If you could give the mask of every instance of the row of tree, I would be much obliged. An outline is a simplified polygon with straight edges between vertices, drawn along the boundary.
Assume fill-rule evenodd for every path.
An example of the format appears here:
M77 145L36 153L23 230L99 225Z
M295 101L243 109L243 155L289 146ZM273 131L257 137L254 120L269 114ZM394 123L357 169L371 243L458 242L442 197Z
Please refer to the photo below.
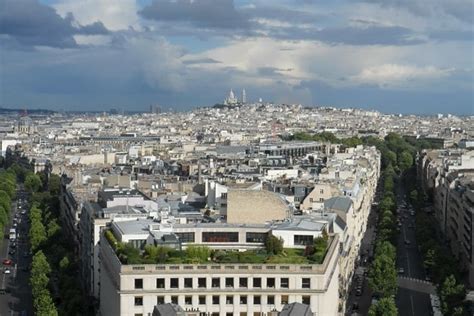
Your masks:
M31 284L38 282L38 278L43 280L48 277L44 287L47 291L33 291L34 305L38 315L88 315L89 309L80 286L78 270L78 258L71 252L72 248L63 227L59 226L60 215L59 205L60 183L60 177L53 174L41 173L37 174L25 173L25 189L31 192L30 199L31 206L29 215L30 221L30 229L29 233L31 250L37 256L48 263L49 270L45 264L41 264L42 271L31 274ZM51 310L50 314L39 314L46 305ZM51 306L49 302L55 303Z
M5 225L7 224L10 216L10 213L12 200L15 196L16 191L17 179L14 169L10 168L1 172L0 173L0 231L4 232Z
M369 275L369 286L382 298L377 303L371 306L369 310L369 315L373 316L392 315L397 315L397 309L394 298L396 294L397 290L396 249L394 245L396 241L398 233L397 224L397 214L396 183L412 168L415 156L418 150L432 146L429 142L422 143L409 141L405 138L395 133L390 133L382 140L372 137L368 137L363 139L364 144L375 146L381 153L383 186L382 197L379 204L378 211L378 232L374 258Z
M397 207L395 193L395 172L391 162L384 166L382 174L383 182L382 196L378 208L378 229L374 257L370 267L368 280L370 288L376 293L379 299L375 304L371 305L369 312L369 316L396 316L398 312L394 299L397 289L396 250L393 243L396 239L397 234L396 227L396 211Z
M57 316L58 314L57 310L52 298L50 291L48 287L50 281L49 276L51 272L51 268L44 253L40 250L33 255L30 279L33 299L33 304L36 314L40 316Z
M458 263L448 247L438 238L438 233L436 229L438 225L433 217L422 211L421 206L424 204L425 196L415 188L410 193L410 199L415 209L417 209L416 216L416 236L420 250L424 259L423 264L426 270L431 276L434 283L437 284L437 291L441 304L441 310L444 315L452 315L459 316L465 313L463 303L465 296L465 288L461 282L462 278L461 270Z

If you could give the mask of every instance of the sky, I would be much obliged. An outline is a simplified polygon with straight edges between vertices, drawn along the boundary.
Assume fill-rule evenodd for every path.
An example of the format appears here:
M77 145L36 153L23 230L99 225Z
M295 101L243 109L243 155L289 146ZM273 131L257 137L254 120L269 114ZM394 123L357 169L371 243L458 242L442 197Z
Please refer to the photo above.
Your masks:
M387 113L408 113L423 114L446 113L474 115L474 0L159 0L0 0L0 107L41 108L56 110L108 110L112 108L135 111L148 109L151 104L158 104L164 109L183 110L222 102L232 87L237 96L244 87L248 100L320 106L353 107L378 110Z

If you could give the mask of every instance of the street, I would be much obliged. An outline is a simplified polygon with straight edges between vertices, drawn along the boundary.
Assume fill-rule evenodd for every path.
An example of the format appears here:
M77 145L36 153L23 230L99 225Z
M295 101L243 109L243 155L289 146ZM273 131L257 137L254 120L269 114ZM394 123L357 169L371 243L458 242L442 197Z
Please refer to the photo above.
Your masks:
M15 315L33 315L31 291L29 283L29 269L31 261L31 257L29 254L29 249L27 235L29 229L27 208L28 208L26 201L27 197L25 193L19 190L17 193L17 200L12 201L12 205L9 224L5 227L4 236L0 248L2 266L0 280L0 316ZM16 241L9 241L9 231L16 223L17 234ZM11 259L11 264L6 264L5 259ZM17 202L22 197L22 203Z
M401 223L400 228L400 232L397 241L397 268L400 277L406 277L419 280L425 280L426 275L423 265L423 259L418 249L415 234L415 214L413 210L406 199L403 189L400 186L398 194L398 217ZM429 294L418 291L410 290L406 288L399 287L396 298L397 307L400 315L408 316L431 315L431 306Z
M346 315L367 315L372 299L372 292L368 285L367 276L363 274L368 270L370 260L373 254L373 246L375 242L377 219L376 204L374 204L371 209L368 219L367 228L361 243L360 251L361 255L359 266L355 273L346 305ZM360 293L357 293L356 288L357 278L361 279L362 284ZM380 192L376 194L379 196Z

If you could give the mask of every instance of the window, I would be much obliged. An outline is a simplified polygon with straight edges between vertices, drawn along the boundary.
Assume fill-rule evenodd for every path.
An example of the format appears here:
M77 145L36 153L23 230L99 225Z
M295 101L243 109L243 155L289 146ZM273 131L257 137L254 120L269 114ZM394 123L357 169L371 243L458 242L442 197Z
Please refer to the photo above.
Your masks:
M134 281L135 289L143 289L143 279L135 279Z
M248 279L243 277L239 278L239 287L242 288L247 288L248 286Z
M324 194L324 189L320 189L320 194Z
M157 296L157 302L158 306L159 304L163 304L165 303L164 296Z
M176 304L177 306L178 302L178 296L171 296L171 302L172 304Z
M143 316L143 314L141 313L135 313L134 316Z
M202 238L203 242L232 242L238 242L238 232L203 232L202 234Z
M275 286L275 278L267 278L266 283L267 283L266 286L268 288L274 288Z
M219 305L220 303L220 299L219 295L213 295L212 298L212 304L215 305Z
M156 281L156 288L161 288L161 289L165 288L165 279L163 278L157 278Z
M212 288L220 288L220 278L212 278Z
M270 305L274 305L275 303L275 297L273 295L269 295L267 298L267 304Z
M192 305L192 296L185 296L185 305Z
M134 298L134 305L137 306L143 306L143 298L142 296L138 296Z
M198 298L198 301L199 305L206 305L206 296L202 295L201 294Z
M302 278L302 288L306 288L307 289L311 288L311 282L310 278Z
M258 278L253 278L253 288L261 288L261 278L257 277Z
M193 286L193 279L191 278L185 278L184 281L184 287L187 288L192 288Z
M254 295L253 301L255 305L260 305L261 303L261 296L257 295L255 297Z
M226 304L232 305L233 303L233 296L231 295L227 295L226 298Z
M310 305L310 296L306 295L305 295L303 296L302 297L302 303L308 305Z
M284 305L288 304L288 295L282 295L281 298L281 304Z
M265 233L259 233L251 232L247 232L246 235L246 242L249 243L264 243L267 236L267 234Z
M207 282L206 278L198 278L198 288L206 288L207 286Z
M241 295L240 298L240 304L245 304L243 305L247 304L247 296L245 295Z
M313 203L313 198L308 199L310 200L310 203Z
M226 288L233 288L234 286L234 279L232 278L225 278L225 284Z
M313 244L313 236L309 235L294 235L294 245L309 245Z
M287 278L281 278L280 281L280 287L283 288L289 288L289 279Z
M170 288L178 288L179 286L179 279L177 278L171 278L170 281Z
M195 236L194 232L182 232L180 233L175 233L178 237L180 242L185 243L194 243L195 241Z
M319 202L324 202L324 198L319 198Z

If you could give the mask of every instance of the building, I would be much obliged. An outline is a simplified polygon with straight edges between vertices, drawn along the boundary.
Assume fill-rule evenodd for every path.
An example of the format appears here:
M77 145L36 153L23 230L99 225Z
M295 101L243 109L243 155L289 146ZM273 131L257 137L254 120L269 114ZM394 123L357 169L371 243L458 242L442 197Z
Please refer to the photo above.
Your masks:
M434 150L424 152L418 159L418 179L424 192L433 202L434 216L444 237L449 243L451 250L462 266L468 273L469 285L474 288L474 223L473 219L474 209L474 151L458 150Z
M338 315L338 269L339 245L338 236L334 235L330 238L328 250L322 264L268 264L246 263L166 264L122 264L107 239L103 235L100 244L101 261L100 288L101 315L146 315L154 310L156 304L175 304L187 309L195 309L211 315L263 315L275 310L282 310L287 303L302 303L308 305L315 315ZM246 250L246 240L220 239L217 243L221 246L239 243L240 250ZM235 225L229 233L240 235L249 233L255 228ZM204 238L201 244L207 245ZM213 230L221 230L218 226Z
M264 190L229 190L227 194L227 222L230 223L255 224L261 224L277 220L281 221L289 217L293 212L292 208L283 197L275 193Z

